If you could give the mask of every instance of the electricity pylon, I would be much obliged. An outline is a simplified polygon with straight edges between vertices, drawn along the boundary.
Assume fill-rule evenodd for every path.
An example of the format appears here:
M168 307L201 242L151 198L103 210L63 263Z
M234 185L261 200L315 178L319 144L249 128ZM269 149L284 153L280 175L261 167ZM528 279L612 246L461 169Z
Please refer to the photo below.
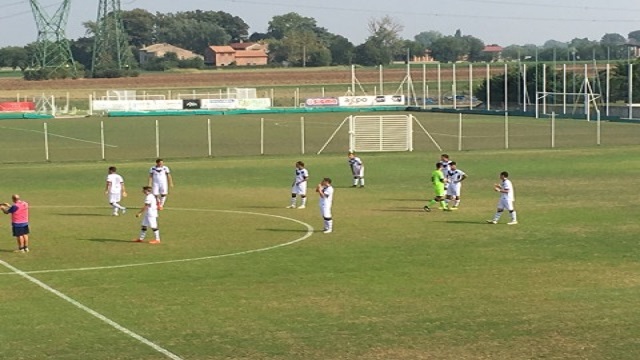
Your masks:
M94 37L94 44L92 58L92 76L106 76L100 73L105 71L110 72L116 70L128 70L136 64L129 44L128 37L125 31L121 15L121 5L120 0L99 0L98 12ZM114 73L109 76L122 76L122 72Z
M69 75L73 77L77 76L75 63L70 48L69 42L65 34L70 7L70 0L64 0L52 15L45 12L38 0L29 0L37 26L38 34L33 64L36 70L44 71L43 77L49 78L61 68L65 69L66 74L58 74L52 76L54 77L62 77Z

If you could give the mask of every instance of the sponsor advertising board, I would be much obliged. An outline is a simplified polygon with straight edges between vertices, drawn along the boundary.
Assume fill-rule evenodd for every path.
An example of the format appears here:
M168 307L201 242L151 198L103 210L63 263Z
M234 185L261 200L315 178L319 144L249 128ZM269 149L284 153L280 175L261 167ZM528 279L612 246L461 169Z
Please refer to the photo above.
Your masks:
M404 104L405 99L403 95L380 95L378 96L344 96L338 98L339 102L339 106L351 107L366 106L399 106Z
M332 97L324 97L320 98L310 98L305 101L305 106L311 107L322 106L339 106L339 102L338 98Z
M35 111L35 103L33 102L0 102L0 112L20 112Z

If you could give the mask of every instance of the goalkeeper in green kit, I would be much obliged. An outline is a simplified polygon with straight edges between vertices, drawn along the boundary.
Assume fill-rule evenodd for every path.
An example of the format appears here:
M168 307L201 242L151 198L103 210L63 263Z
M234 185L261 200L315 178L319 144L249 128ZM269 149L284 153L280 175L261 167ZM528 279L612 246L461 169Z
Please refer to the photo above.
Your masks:
M429 201L428 205L425 205L423 209L428 212L431 212L431 207L438 202L440 203L440 208L445 211L449 210L447 205L445 201L445 188L446 180L441 170L442 168L442 163L438 162L436 164L436 169L432 172L431 179L435 193L435 197Z

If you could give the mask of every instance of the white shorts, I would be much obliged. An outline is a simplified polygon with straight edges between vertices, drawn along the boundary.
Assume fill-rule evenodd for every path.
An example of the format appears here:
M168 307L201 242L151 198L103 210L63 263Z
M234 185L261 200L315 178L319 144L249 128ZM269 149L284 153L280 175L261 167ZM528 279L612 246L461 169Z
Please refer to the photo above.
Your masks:
M157 195L167 195L168 193L168 184L166 183L153 183L152 186L152 194Z
M296 185L295 183L292 187L292 194L301 195L306 195L307 191L307 183L306 181Z
M121 201L121 193L109 193L108 195L109 203L117 203Z
M360 178L364 177L364 166L363 166L359 168L361 169L355 169L357 170L352 169L352 173L354 177L360 177Z
M447 188L446 195L448 196L452 196L459 197L461 193L461 183L451 183Z
M157 229L158 227L157 217L145 216L144 217L142 221L142 226L145 226L153 229Z
M500 209L505 209L511 211L515 210L514 209L514 201L512 200L505 199L501 198L498 203L497 208Z
M332 214L331 207L325 206L321 206L320 208L321 214L323 218L332 218Z

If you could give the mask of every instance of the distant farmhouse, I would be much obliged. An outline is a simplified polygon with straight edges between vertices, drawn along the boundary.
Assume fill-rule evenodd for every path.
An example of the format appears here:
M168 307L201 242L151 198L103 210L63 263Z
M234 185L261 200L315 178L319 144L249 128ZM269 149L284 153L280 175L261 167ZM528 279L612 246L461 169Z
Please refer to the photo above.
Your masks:
M501 61L502 59L502 53L504 49L504 48L500 46L495 44L490 44L492 45L486 45L483 51L491 61Z
M159 43L144 47L139 50L139 61L142 65L146 63L149 59L154 58L162 58L165 54L170 53L175 53L179 60L186 60L190 59L197 58L203 59L203 56L195 53L191 51L184 49L165 43Z
M205 65L220 67L232 65L241 66L251 66L266 65L268 61L268 57L266 45L258 43L246 43L234 43L224 46L209 46L205 51L204 62L205 60Z

